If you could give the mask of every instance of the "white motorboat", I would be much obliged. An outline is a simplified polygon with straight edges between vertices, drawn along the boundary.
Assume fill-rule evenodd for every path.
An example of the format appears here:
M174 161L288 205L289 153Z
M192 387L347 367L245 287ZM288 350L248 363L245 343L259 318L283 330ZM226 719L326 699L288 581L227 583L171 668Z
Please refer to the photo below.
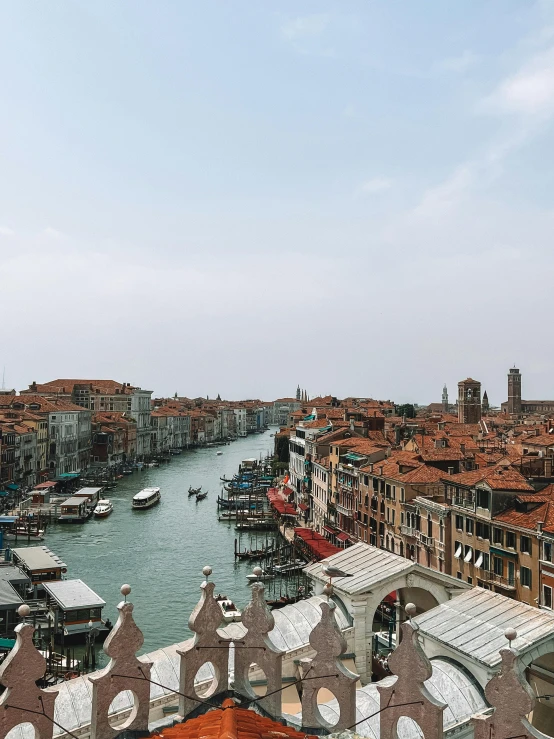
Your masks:
M150 487L144 489L135 495L132 500L132 508L137 510L150 508L158 503L161 500L160 487Z
M218 456L222 455L224 453L221 451L217 451L216 454Z
M262 571L262 575L257 575L253 573L246 576L247 579L250 584L260 581L266 581L274 578L275 575L267 571Z
M241 611L236 607L234 603L225 596L218 596L217 600L221 608L223 615L223 621L226 623L237 622L241 621Z
M96 518L103 518L109 516L113 511L113 505L110 500L106 499L100 499L94 509L93 513Z

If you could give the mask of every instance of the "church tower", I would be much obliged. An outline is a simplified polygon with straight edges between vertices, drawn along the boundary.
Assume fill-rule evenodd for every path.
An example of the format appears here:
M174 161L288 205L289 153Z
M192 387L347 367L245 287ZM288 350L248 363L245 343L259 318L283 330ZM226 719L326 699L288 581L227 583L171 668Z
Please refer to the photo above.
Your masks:
M483 395L482 402L482 413L484 414L488 414L489 410L489 404L487 392L485 391Z
M507 410L509 414L520 414L522 410L522 396L521 373L515 366L509 370L508 377L508 406Z
M443 388L442 395L442 408L443 412L448 413L449 409L448 394L446 383Z
M299 401L301 400L301 393L300 386L298 385L296 393L296 400Z
M477 424L481 419L482 412L481 401L481 385L479 381L476 381L471 378L467 379L458 383L458 419L459 423Z

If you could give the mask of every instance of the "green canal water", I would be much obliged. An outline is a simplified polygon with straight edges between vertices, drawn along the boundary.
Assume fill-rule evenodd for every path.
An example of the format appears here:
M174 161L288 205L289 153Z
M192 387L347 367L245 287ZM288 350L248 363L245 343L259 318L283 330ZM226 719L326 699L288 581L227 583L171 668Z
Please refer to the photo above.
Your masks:
M114 503L114 511L107 519L91 519L83 525L49 525L44 544L68 565L67 579L80 578L107 602L103 614L114 623L117 617L117 604L122 600L119 589L123 583L131 584L135 619L144 634L145 641L142 651L146 652L189 638L188 618L199 597L203 566L209 564L213 569L212 579L216 584L216 592L226 593L240 608L248 602L249 592L246 576L252 569L252 564L234 562L234 540L237 535L233 526L217 520L217 496L221 489L220 477L235 474L242 459L264 455L273 449L273 439L269 431L241 439L221 447L188 451L173 457L170 463L125 477L107 495ZM146 511L131 510L131 498L146 486L160 486L162 498L160 504ZM200 503L186 495L189 485L209 490L209 496ZM242 549L249 545L250 537L243 534Z

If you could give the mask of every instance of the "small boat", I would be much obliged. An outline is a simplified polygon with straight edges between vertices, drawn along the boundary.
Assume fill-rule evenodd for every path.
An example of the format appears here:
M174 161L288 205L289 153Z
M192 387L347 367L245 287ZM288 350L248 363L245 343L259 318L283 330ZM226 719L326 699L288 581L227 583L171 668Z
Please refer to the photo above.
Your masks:
M206 498L208 494L208 491L207 491L203 493L197 493L196 498L197 502Z
M199 488L194 488L191 486L189 486L188 493L189 497L199 494L202 488L202 486L198 487Z
M144 489L135 495L132 500L132 508L137 510L149 508L157 504L161 500L160 487L150 487Z
M222 611L223 617L223 621L226 623L236 622L241 621L241 612L235 605L235 604L224 595L218 595L216 599L220 606Z
M173 448L171 449L170 450L170 454L173 455L180 455L182 450L179 448Z
M216 454L216 456L219 456L223 454L223 452L221 451L217 451Z
M249 583L251 584L255 582L268 580L273 579L275 575L267 571L263 570L261 575L257 575L253 573L247 575L246 577Z
M93 513L95 517L99 518L103 518L108 516L114 511L113 505L110 500L106 499L98 500L98 503L94 509Z

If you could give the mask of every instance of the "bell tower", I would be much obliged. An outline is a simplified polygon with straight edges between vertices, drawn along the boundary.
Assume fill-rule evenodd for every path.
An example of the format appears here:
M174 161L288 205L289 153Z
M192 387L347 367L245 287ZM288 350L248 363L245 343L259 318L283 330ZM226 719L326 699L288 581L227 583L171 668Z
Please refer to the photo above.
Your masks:
M508 377L508 406L507 410L509 414L520 414L522 410L522 397L521 374L519 370L515 366L509 370Z
M468 378L458 383L458 419L459 423L477 424L481 419L482 412L481 401L481 382Z
M443 388L442 395L442 408L443 412L448 413L449 409L448 393L446 383Z

